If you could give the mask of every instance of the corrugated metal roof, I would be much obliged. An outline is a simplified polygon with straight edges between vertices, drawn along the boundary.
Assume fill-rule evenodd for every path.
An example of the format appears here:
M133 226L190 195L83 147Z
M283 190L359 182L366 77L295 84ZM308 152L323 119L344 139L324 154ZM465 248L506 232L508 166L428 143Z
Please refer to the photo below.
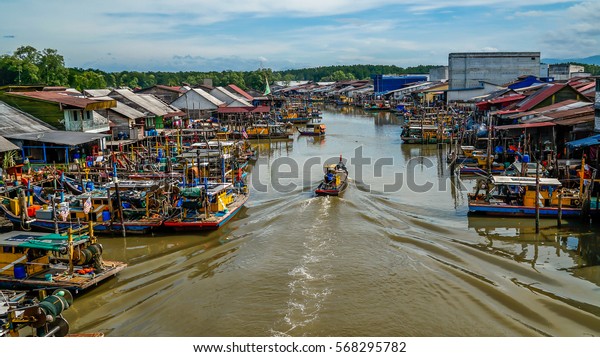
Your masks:
M28 133L4 135L6 138L20 140L27 140L39 142L70 146L74 146L95 141L96 140L106 137L108 134L96 133L90 133L66 131L51 130L53 131L49 131L34 133Z
M0 100L0 133L5 134L13 134L31 132L37 132L53 130L56 128L26 113L12 107Z
M3 152L15 150L20 150L20 148L12 143L6 139L4 137L0 136L0 152Z
M511 102L520 100L524 98L525 98L525 96L520 94L515 94L517 95L511 95L504 97L502 97L487 101L491 104L499 104Z
M531 95L517 105L520 111L525 111L529 110L562 89L567 86L564 84L552 84L542 89Z
M228 106L243 106L250 107L253 105L245 99L238 95L230 92L223 87L216 87L209 93L220 100L225 101Z
M497 126L494 127L495 130L500 130L517 129L523 128L544 127L553 126L557 125L552 122L536 122L534 123L530 123L516 124Z
M84 94L89 97L108 97L108 96L111 91L110 89L86 89L88 90L84 90Z
M586 115L582 115L575 117L567 119L557 119L553 121L558 125L565 126L571 126L584 123L590 123L594 122L595 118L593 111L592 113Z
M270 112L270 107L268 106L260 106L258 107L219 107L218 109L218 113L224 113L228 114L231 113L266 113Z
M251 95L246 92L234 84L228 84L230 85L226 86L235 92L239 95L248 100L251 101L254 99Z
M168 91L175 92L180 94L185 93L185 90L182 89L182 87L176 86L158 85L155 86L158 88L160 88Z
M145 114L121 102L117 101L117 106L113 108L110 108L110 110L115 112L127 118L131 119L144 118ZM107 97L98 97L95 99L103 100L101 99L107 98L111 99L113 98Z
M58 103L62 105L88 110L104 109L116 106L115 100L107 101L97 101L92 99L75 96L62 92L10 92L12 93L7 93L7 95L27 98L49 102Z
M195 88L191 90L193 91L216 106L218 107L221 106L225 105L225 102L222 101L203 90L198 88Z
M161 116L165 117L174 114L179 115L179 111L163 102L155 96L150 94L137 94L129 89L114 89L111 93L115 93L122 96L127 100L133 103L142 110L155 116Z

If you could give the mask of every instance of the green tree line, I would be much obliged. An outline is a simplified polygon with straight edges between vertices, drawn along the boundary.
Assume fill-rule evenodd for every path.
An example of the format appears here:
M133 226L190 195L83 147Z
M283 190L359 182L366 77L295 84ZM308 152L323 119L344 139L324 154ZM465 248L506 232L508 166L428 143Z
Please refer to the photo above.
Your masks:
M206 79L211 79L215 86L234 84L245 90L252 89L262 91L265 87L265 82L306 80L318 82L323 81L335 81L361 79L368 79L377 74L418 74L428 73L430 69L437 66L425 65L405 68L393 65L342 65L275 71L268 69L260 69L253 71L234 71L228 70L219 72L215 71L143 72L134 71L106 72L96 69L70 68L65 67L63 56L54 49L45 49L40 51L31 46L21 46L12 53L0 56L0 85L33 85L66 86L75 88L79 90L90 89L123 87L138 88L146 88L157 84L175 86L186 84L194 86L200 84ZM586 72L596 75L600 75L600 65L583 65Z

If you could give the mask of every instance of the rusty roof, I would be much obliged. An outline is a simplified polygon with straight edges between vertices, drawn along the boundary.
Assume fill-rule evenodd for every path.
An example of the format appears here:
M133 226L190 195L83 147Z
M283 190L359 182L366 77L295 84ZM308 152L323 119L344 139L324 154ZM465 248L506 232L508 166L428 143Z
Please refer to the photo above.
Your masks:
M41 101L57 103L65 106L78 108L88 110L106 109L116 107L116 100L102 101L70 95L64 92L52 92L54 91L47 92L41 91L43 92L15 92L7 93L7 95L27 98Z
M226 88L230 89L232 90L246 99L251 101L255 98L234 84L229 84Z

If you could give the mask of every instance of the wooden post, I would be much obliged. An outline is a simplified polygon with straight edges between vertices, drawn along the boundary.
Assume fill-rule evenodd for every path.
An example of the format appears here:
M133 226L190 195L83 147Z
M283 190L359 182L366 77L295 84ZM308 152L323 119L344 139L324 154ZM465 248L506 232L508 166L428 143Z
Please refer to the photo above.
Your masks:
M562 204L563 192L562 188L561 188L558 193L558 204L557 223L557 227L560 228L561 228L562 224Z
M122 231L122 235L125 239L126 233L124 221L123 210L120 194L118 184L118 180L115 175L114 181L115 187L115 191L117 198L118 210L120 218L121 227Z
M72 228L69 227L67 233L68 231L68 239L69 259L69 266L68 275L72 275L74 270L73 253L74 253L73 248L73 233Z
M491 117L488 111L488 117L487 126L488 130L487 147L487 153L486 151L487 157L487 162L486 160L487 165L487 169L488 175L491 175L492 159L492 144L491 137L492 133L491 128Z
M110 187L108 184L106 187L108 201L108 205L110 216L110 225L109 227L112 233L113 224L114 220L114 211L112 207L112 201L110 191Z
M580 177L580 188L579 192L581 200L583 201L583 188L584 184L585 168L585 156L582 156L581 164Z
M535 231L537 235L539 232L539 221L540 217L539 208L540 210L539 203L540 188L539 185L539 177L540 165L539 162L536 168L536 187L535 208Z

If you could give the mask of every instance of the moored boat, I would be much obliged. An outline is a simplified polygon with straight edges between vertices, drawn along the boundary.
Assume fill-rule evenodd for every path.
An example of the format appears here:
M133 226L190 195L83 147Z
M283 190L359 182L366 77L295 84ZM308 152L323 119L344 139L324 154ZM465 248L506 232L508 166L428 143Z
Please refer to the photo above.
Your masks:
M184 188L180 193L181 199L180 206L175 209L168 219L164 220L164 226L176 230L212 230L217 229L225 224L239 212L249 197L248 186L239 183L233 184L228 182L224 183L210 183L206 182L204 185L188 188Z
M324 136L326 131L326 127L325 125L320 123L320 120L316 121L311 121L307 123L305 128L301 129L297 127L297 129L300 135L309 136Z
M539 193L536 198L536 179L532 177L492 176L488 179L478 181L475 192L469 195L469 214L478 214L504 216L515 216L534 217L536 213L536 199L540 217L556 217L560 210L562 216L580 216L582 211L582 201L578 190L564 189L560 181L554 178L539 178Z
M344 164L341 155L340 160L338 164L327 165L325 168L325 173L323 181L319 185L315 191L316 195L325 195L338 196L347 188L348 174L347 170Z
M91 287L108 278L112 277L125 268L127 264L121 262L104 260L102 255L103 249L93 234L93 230L90 226L89 234L75 233L70 230L67 235L57 234L46 234L33 232L13 231L0 235L0 286L12 289L51 289L62 288L77 292Z

